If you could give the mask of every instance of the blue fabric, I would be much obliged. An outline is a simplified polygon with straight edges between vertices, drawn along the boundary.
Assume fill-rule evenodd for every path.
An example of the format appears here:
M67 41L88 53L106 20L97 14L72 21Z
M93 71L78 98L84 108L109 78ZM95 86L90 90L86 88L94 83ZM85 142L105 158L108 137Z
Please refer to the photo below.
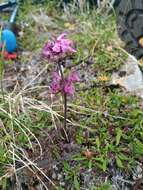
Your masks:
M15 34L10 30L6 29L2 31L1 41L3 45L4 43L5 45L5 50L10 53L16 52L15 51L17 47L17 43Z

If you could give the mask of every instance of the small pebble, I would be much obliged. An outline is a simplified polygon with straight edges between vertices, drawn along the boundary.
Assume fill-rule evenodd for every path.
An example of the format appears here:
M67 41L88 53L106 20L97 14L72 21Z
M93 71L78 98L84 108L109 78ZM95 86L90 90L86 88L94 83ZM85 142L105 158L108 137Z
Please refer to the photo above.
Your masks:
M142 169L140 165L138 165L137 168L136 168L138 173L142 173Z
M60 186L65 186L65 183L64 182L60 182Z
M64 177L60 174L58 174L57 179L59 180L63 178Z
M56 179L57 177L56 173L53 173L52 176L53 179Z
M58 171L58 167L55 165L53 165L53 170L54 168L57 172Z

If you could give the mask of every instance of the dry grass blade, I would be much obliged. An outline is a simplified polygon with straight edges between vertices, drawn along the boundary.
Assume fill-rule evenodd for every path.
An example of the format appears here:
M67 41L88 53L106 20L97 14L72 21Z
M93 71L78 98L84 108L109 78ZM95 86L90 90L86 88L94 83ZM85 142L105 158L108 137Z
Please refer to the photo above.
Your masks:
M31 168L32 167L36 169L36 170L42 174L45 178L46 179L52 184L50 185L53 185L56 189L56 186L52 180L42 171L43 170L39 168L36 163L35 163L28 158L25 153L22 149L17 147L15 144L11 144L12 147L17 151L18 151L18 154L15 154L15 156L18 160L19 161L23 163L24 165L25 166L31 171L34 173L32 174L36 174L34 170L31 169ZM37 175L35 176L39 178ZM11 150L10 151L12 154ZM22 156L22 160L21 158ZM28 167L30 166L31 166L31 167Z

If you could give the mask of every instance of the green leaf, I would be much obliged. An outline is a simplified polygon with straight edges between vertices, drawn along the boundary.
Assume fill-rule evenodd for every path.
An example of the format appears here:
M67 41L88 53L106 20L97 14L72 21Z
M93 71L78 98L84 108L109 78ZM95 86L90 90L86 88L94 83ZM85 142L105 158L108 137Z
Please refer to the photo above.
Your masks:
M116 131L116 146L118 146L120 142L120 140L122 136L122 130L119 128L117 128Z
M75 188L76 190L80 190L80 185L78 181L77 176L74 176L74 182Z
M58 190L66 190L64 188L60 187L59 186Z
M100 160L100 164L99 162L96 162L96 165L101 169L104 171L106 171L107 167L107 161L105 160Z
M81 157L83 156L79 157L73 158L73 160L78 161L86 160L86 157Z
M91 169L92 167L92 160L89 160L88 164L88 168Z
M107 161L105 159L103 162L102 168L103 166L103 171L106 171L107 167Z
M100 147L100 142L99 138L96 138L96 143L98 151Z
M116 163L119 168L124 168L123 164L120 158L118 157L116 157Z
M2 183L2 189L7 189L7 187L8 183L7 178L3 178Z
M136 139L133 143L133 149L136 154L143 155L143 144L140 140Z
M18 137L18 139L20 143L25 144L27 141L27 136L26 138L25 134L21 133Z
M122 160L125 160L123 161L130 160L128 159L130 158L125 155L121 153L117 156Z
M70 171L70 165L66 162L63 163L64 167L65 172L66 171Z

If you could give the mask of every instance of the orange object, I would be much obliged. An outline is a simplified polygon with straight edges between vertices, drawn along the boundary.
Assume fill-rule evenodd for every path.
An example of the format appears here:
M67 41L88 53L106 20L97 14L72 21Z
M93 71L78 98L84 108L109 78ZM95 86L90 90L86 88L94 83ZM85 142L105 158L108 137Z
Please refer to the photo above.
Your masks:
M12 60L17 58L17 54L15 53L9 53L6 51L1 52L3 53L4 58L8 60L12 59Z
M88 149L82 153L87 159L90 159L94 157L95 153L91 151L89 151Z

